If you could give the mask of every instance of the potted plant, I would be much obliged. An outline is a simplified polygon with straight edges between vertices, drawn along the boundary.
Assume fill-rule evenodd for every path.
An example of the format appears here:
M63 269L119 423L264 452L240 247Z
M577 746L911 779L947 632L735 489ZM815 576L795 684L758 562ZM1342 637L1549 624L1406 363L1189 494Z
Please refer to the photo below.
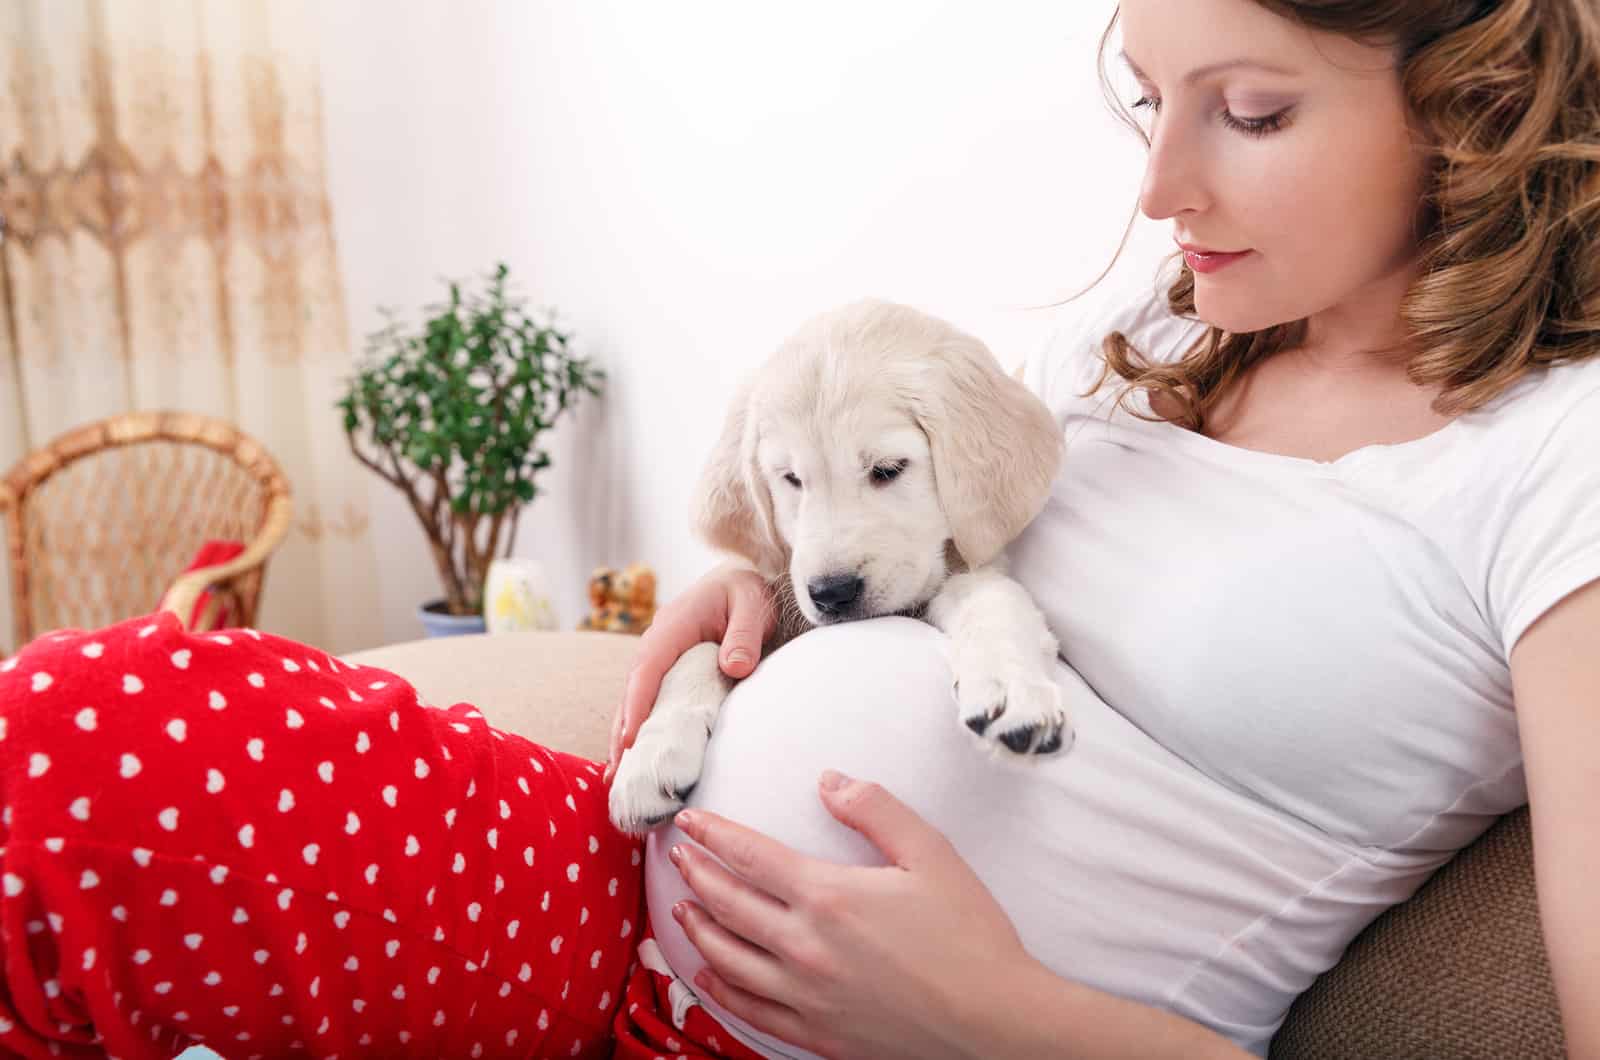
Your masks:
M551 463L539 440L584 392L600 396L605 373L569 351L570 336L535 318L507 288L508 267L500 263L481 291L464 293L459 282L450 282L448 303L428 307L420 328L408 329L386 308L384 327L367 337L364 354L337 405L355 458L401 490L422 525L444 587L444 598L422 604L418 613L429 633L481 631L485 577L498 548L511 555L521 507L538 496L537 475Z

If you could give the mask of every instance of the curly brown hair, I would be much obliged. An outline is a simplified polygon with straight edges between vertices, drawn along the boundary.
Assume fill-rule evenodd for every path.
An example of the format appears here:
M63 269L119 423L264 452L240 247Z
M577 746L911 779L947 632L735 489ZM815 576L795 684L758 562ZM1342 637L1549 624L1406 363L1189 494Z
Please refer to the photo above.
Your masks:
M1600 355L1600 7L1592 0L1254 0L1263 7L1312 28L1396 48L1411 121L1431 151L1417 279L1402 302L1402 315L1419 351L1407 360L1408 377L1417 385L1441 389L1432 407L1442 415L1456 415L1486 404L1534 366ZM1307 322L1299 320L1244 334L1209 326L1199 342L1173 363L1151 363L1118 331L1102 342L1106 366L1095 389L1113 372L1126 381L1118 404L1140 389L1176 410L1167 420L1201 431L1218 397L1256 363L1303 340ZM1166 295L1173 314L1195 320L1194 274L1185 263ZM1114 108L1149 146L1149 138L1112 88L1105 64L1106 49L1121 15L1117 10L1100 41L1101 83Z

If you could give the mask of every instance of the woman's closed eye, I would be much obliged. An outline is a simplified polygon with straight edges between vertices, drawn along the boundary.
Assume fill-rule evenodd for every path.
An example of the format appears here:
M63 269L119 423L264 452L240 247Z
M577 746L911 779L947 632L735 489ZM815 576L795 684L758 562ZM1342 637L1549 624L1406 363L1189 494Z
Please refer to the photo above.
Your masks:
M1277 112L1259 117L1250 117L1235 115L1225 107L1220 113L1219 119L1225 127L1252 136L1264 136L1282 129L1287 125L1292 108L1286 107ZM1144 95L1130 104L1135 109L1148 109L1153 113L1159 113L1161 101L1156 97Z

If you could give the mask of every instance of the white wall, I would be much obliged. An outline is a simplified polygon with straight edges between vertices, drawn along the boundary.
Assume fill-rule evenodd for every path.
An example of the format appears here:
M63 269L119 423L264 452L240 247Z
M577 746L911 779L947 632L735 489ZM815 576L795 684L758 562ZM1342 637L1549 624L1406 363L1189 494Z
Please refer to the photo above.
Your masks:
M585 577L594 565L642 560L655 565L665 600L713 560L687 529L691 489L738 379L810 313L869 293L918 305L977 333L1010 365L1045 339L1052 313L1032 307L1062 298L1093 278L1113 253L1136 197L1143 147L1106 112L1094 69L1095 44L1113 5L1109 0L973 4L968 0L827 0L781 5L718 0L670 5L615 1L394 0L381 6L347 0L322 6L322 54L331 190L354 335L373 329L379 304L413 308L438 296L440 277L475 275L503 258L538 303L551 305L612 377L608 393L557 430L542 495L524 515L516 553L540 558L557 578L564 625L582 615ZM396 493L373 478L372 498L386 581L381 606L388 640L416 637L414 606L439 590L420 532ZM1122 272L1149 266L1170 237L1143 223Z

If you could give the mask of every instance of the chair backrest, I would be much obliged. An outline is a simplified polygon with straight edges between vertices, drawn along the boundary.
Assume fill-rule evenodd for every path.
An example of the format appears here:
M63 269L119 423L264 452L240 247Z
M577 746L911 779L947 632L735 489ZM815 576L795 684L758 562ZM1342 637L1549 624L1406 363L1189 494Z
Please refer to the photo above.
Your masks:
M116 416L69 431L22 459L0 482L0 511L4 516L10 564L16 642L19 648L40 632L65 627L93 629L155 610L168 586L182 573L206 539L232 539L248 544L260 534L274 500L290 493L280 468L261 445L225 421L186 412L141 412ZM244 609L254 614L260 574L245 589Z

